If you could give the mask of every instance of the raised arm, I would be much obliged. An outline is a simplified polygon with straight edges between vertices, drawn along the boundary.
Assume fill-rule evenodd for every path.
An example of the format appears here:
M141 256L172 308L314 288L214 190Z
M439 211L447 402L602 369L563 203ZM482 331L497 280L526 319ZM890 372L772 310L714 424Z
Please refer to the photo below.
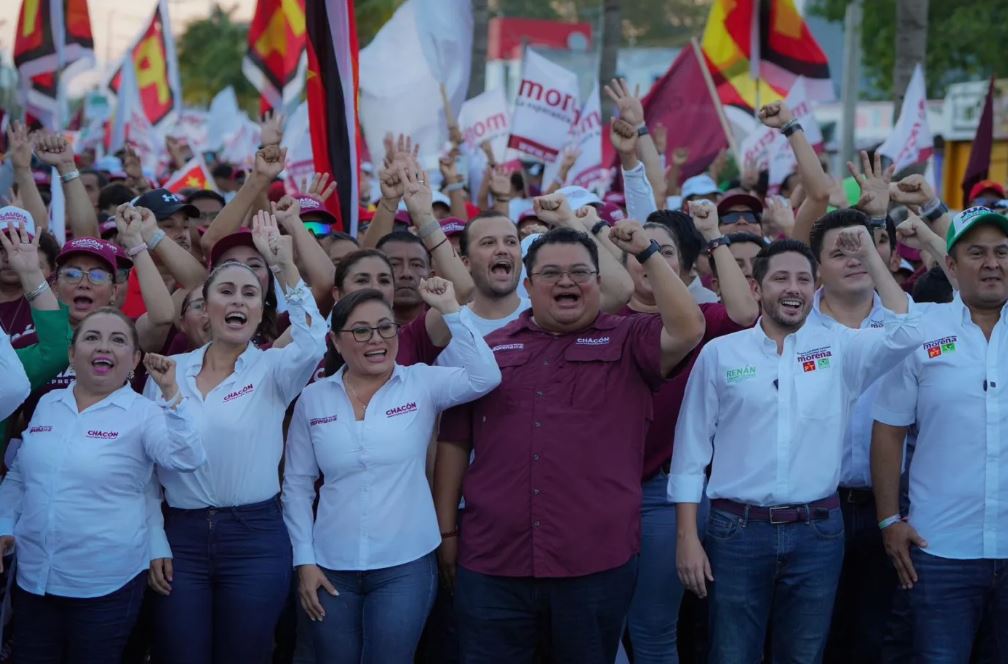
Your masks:
M126 202L117 208L115 218L119 240L133 260L135 273L139 284L146 311L137 321L137 330L140 341L141 350L152 352L160 350L175 317L175 307L169 291L155 264L142 235L143 218L148 215L151 221L155 218L150 209L135 207Z
M176 362L172 358L148 352L144 357L144 364L150 377L158 386L164 400L155 416L146 421L143 442L148 457L160 466L182 472L191 472L206 463L206 455L201 436L195 426L196 413L190 411L190 402L181 395L176 380Z
M951 221L951 216L947 207L935 194L931 186L923 175L917 174L912 174L895 183L891 183L889 188L890 200L914 208L929 227L939 238L946 238Z
M610 84L604 86L605 92L618 108L620 118L632 126L639 138L636 144L637 156L644 165L647 179L651 185L655 206L664 207L665 195L665 178L660 156L646 125L643 107L637 94L631 92L625 81L617 78L612 80Z
M559 167L558 173L554 179L543 192L545 194L553 193L564 186L572 168L581 154L581 150L575 146L569 146L563 150L563 157Z
M719 243L710 255L716 267L722 300L728 314L732 321L741 326L748 327L754 324L760 313L759 304L753 296L749 283L728 247L728 243ZM718 214L715 206L702 204L698 201L690 201L689 210L695 226L708 245L723 237L718 226Z
M399 176L399 170L410 168L419 152L419 144L414 145L410 137L400 134L393 149L391 138L387 138L386 145L388 149L384 162L384 167L378 173L381 195L377 209L364 235L360 240L361 248L375 248L382 238L393 231L395 214L404 195L405 183Z
M325 251L316 239L306 228L300 217L301 210L298 200L286 194L278 202L270 204L278 222L292 239L294 250L305 270L307 280L320 311L329 311L333 303L332 290L334 281L335 267Z
M493 196L493 202L492 209L506 217L510 217L511 183L510 174L506 167L502 166L493 166L488 168L488 171L484 179L488 184L490 194Z
M909 213L907 219L900 223L896 228L897 237L900 243L923 252L930 256L942 269L954 289L958 291L958 285L954 275L948 267L946 259L947 255L947 245L945 240L941 237L919 217L913 213Z
M705 319L686 286L660 254L657 243L646 236L640 223L632 220L624 220L616 223L609 235L614 244L641 263L653 291L655 300L663 325L661 336L662 364L662 373L667 376L701 340L705 330Z
M28 211L35 223L36 233L48 228L49 221L46 207L35 182L31 168L32 142L25 125L17 121L12 121L7 133L8 145L7 157L11 160L14 177L23 208Z
M158 227L156 219L153 214L138 207L141 211L141 234L143 242L147 245L147 249L173 278L180 287L191 289L200 286L206 279L208 275L206 267L202 264L188 251L179 245Z
M451 216L464 220L468 218L468 213L466 205L466 199L464 177L458 173L456 161L457 150L454 149L446 155L439 158L439 166L444 182L442 190L449 197Z
M84 187L75 163L72 147L61 135L49 134L41 136L36 144L36 153L43 162L56 168L61 178L66 204L66 218L73 237L100 237L96 212Z
M276 145L268 145L256 151L253 172L248 176L235 196L216 216L201 239L200 243L205 255L209 256L212 246L222 238L236 232L240 229L245 218L259 196L286 166L286 149Z

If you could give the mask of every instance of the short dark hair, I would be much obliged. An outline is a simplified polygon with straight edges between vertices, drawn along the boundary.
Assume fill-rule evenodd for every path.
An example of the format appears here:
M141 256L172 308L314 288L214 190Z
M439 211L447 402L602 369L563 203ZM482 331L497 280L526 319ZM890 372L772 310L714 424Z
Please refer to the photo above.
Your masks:
M954 291L943 269L939 266L935 266L918 277L912 289L912 297L915 302L947 303L952 301Z
M762 249L753 260L753 277L757 283L761 284L769 269L769 262L772 257L780 254L792 252L797 253L807 258L810 264L813 281L817 276L817 260L808 245L797 240L790 239L776 240Z
M543 246L557 244L580 245L586 249L590 256L593 267L597 271L599 267L599 260L598 249L594 242L585 232L563 227L558 227L551 230L537 238L530 246L523 260L527 274L531 274L534 265L539 251Z
M99 189L103 188L108 184L108 180L107 176L103 173L97 170L93 169L85 169L80 171L80 176L87 175L94 175L98 181L98 185Z
M348 241L359 247L359 241L353 236L347 233L340 231L334 231L324 238L330 241L330 243L338 241Z
M691 270L694 266L704 245L703 239L693 223L692 218L684 212L677 210L658 210L648 215L646 222L651 223L658 223L670 229L675 239L680 258L680 269L684 272Z
M826 214L815 222L810 231L809 244L813 253L817 260L822 257L824 235L830 230L858 226L862 226L867 229L874 243L874 236L869 221L869 217L863 212L854 208L844 208L835 210Z
M466 256L468 253L470 229L477 220L491 218L503 218L510 221L507 215L492 209L482 211L463 225L463 229L459 237L459 252L461 256ZM517 234L517 227L515 227Z
M377 249L372 249L366 248L353 251L343 257L339 264L336 268L334 276L334 284L342 293L345 280L351 268L362 260L371 257L381 259L389 268L389 272L393 270L386 254Z
M390 243L395 242L410 244L416 244L423 248L429 264L431 259L430 253L421 239L417 236L407 231L392 231L381 238L377 243L376 248L381 251L384 246Z
M763 238L754 234L746 232L727 233L726 237L732 245L736 244L751 243L756 245L761 250L768 246L768 242ZM710 260L710 267L714 276L718 277L716 261Z
M135 191L126 185L119 182L114 182L102 187L99 192L98 203L98 209L103 210L130 202L137 195Z
M350 316L357 307L368 302L377 301L387 306L391 309L391 305L385 300L381 292L375 289L367 288L349 294L341 298L335 305L331 313L331 331L337 333L345 327ZM343 365L344 361L327 335L326 342L327 350L324 360L323 374L328 377L334 375Z
M80 331L84 328L84 324L91 318L98 315L112 315L122 320L128 327L133 345L135 351L141 351L139 338L134 321L118 309L110 306L106 306L95 310L85 316L78 325L73 328L71 339L71 346L75 345L79 335Z

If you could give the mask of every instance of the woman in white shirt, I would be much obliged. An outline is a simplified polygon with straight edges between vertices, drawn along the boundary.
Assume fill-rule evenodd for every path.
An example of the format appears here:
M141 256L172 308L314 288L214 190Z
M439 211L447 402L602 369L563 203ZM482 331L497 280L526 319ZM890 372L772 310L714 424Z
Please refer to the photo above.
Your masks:
M253 221L252 235L257 249L284 289L291 322L292 342L281 349L260 350L251 343L263 319L266 292L254 271L240 262L217 263L202 291L211 331L209 344L177 357L180 390L192 403L196 428L207 451L208 464L189 476L158 468L168 508L164 530L156 529L152 543L150 585L162 595L155 604L155 654L165 664L199 664L228 661L252 664L270 661L275 624L289 595L291 578L291 545L280 510L278 469L283 452L283 422L286 408L303 389L324 352L325 322L293 262L291 237L280 235L272 215L260 212ZM159 511L152 509L151 518L159 521ZM157 393L148 382L147 393Z
M30 383L24 368L11 344L10 338L6 332L0 329L0 372L5 377L0 383L0 421L6 418L20 406L30 393Z
M49 392L40 400L13 463L0 488L0 548L6 550L16 543L17 581L13 602L16 615L14 637L18 662L118 662L138 614L149 566L146 492L155 464L188 473L205 463L206 455L192 425L188 404L177 387L174 360L149 353L143 361L166 399L158 405L133 391L127 381L141 356L135 325L119 311L105 307L86 316L74 330L69 356L77 380L66 388Z
M337 373L306 388L296 406L288 435L283 497L284 516L294 548L294 565L298 567L300 603L311 619L317 662L410 662L436 592L437 567L433 552L441 541L425 469L428 448L440 410L480 398L498 385L502 377L492 353L480 335L458 318L459 306L450 282L434 277L421 283L420 292L427 304L442 313L465 364L460 368L397 364L397 328L391 307L381 292L369 288L344 296L333 310L330 337L345 364ZM315 480L323 474L317 518L313 518Z

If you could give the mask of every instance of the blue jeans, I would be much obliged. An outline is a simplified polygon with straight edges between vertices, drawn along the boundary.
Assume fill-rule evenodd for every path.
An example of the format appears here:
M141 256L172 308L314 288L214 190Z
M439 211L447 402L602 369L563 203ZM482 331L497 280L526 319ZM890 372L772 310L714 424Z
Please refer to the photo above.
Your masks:
M616 656L637 573L637 556L621 566L586 576L559 578L504 577L481 574L458 566L455 584L455 604L462 662L466 664L529 664L540 661L586 664L612 664ZM537 660L537 654L549 653L548 659Z
M411 562L386 568L363 571L344 571L322 570L340 595L335 597L320 588L318 595L326 614L322 621L310 623L317 663L343 664L411 662L426 619L434 600L437 584L437 563L433 552Z
M913 633L915 661L945 664L965 663L969 661L971 650L985 610L989 612L993 646L999 662L1008 663L1008 560L976 559L948 559L929 554L920 549L911 550L911 558L919 580L908 593L913 622Z
M93 598L76 598L48 595L42 596L27 592L15 584L12 600L14 616L14 648L17 662L24 664L59 662L65 661L75 664L105 664L119 661L123 655L127 640L137 619L146 584L147 573L143 572L121 588L107 595Z
M768 624L772 631L773 662L810 664L821 660L830 624L844 552L843 521L839 508L829 509L828 518L781 525L752 520L711 508L705 543L714 579L710 592L711 649L709 661L721 664L745 664L761 661Z
M637 580L627 619L634 664L677 664L679 660L677 649L677 625L684 588L679 581L674 554L677 542L676 506L667 499L668 474L660 470L657 475L644 483L641 516L641 547ZM709 504L705 496L698 509L698 527L702 538Z
M292 547L282 518L278 497L255 504L235 507L192 510L168 508L166 520L166 532L172 549L174 573L169 597L158 596L155 606L155 653L160 664L252 664L270 662L276 625L289 593L292 571Z

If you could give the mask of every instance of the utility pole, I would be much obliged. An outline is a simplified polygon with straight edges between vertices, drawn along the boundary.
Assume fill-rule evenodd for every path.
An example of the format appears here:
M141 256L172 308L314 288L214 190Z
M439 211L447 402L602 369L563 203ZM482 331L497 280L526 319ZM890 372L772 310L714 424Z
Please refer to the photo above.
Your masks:
M841 164L853 160L855 153L855 127L860 75L860 65L862 56L861 41L862 17L863 17L862 0L850 0L846 9L844 33L844 66L842 88L843 111L842 115Z

